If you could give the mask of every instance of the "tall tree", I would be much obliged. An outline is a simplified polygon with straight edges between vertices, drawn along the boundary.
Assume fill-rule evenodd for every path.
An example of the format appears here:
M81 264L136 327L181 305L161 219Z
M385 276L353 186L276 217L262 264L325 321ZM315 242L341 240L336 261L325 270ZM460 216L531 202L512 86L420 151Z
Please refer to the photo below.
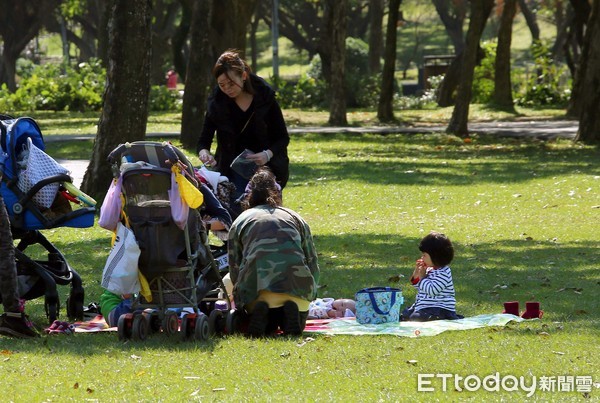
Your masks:
M456 56L463 52L464 45L463 26L467 8L467 0L461 0L449 1L447 0L432 0L432 1L448 35L454 46Z
M211 60L214 62L219 55L225 50L231 48L239 49L244 54L246 49L246 36L251 19L256 7L257 0L246 0L242 1L232 0L213 0L210 43L211 42L213 49Z
M381 60L383 43L382 30L382 23L384 11L384 0L371 0L369 8L369 39L369 70L371 74L376 74L380 72L381 68Z
M346 28L347 0L326 0L327 5L326 10L328 31L330 35L331 45L332 52L331 52L330 109L329 124L334 125L343 126L347 126L346 107L345 82L345 50Z
M468 135L468 121L469 107L472 95L472 88L474 69L477 62L477 55L481 36L488 18L494 6L494 0L471 0L471 9L469 26L466 39L466 45L463 54L463 59L461 75L455 106L448 126L446 132L464 136Z
M61 0L22 0L18 1L6 0L0 0L0 34L2 41L0 60L0 85L5 83L10 91L16 91L16 61L29 42L36 36L43 25L46 18L53 15Z
M540 29L537 20L536 13L532 12L530 3L533 1L529 0L519 0L519 7L522 13L525 18L526 22L532 36L532 41L539 41L540 37Z
M212 3L207 1L196 1L193 7L189 59L185 81L185 89L183 100L182 121L180 138L184 147L194 148L199 134L202 130L203 116L206 110L206 101L211 80L210 72L212 60L208 60L205 56L210 50L210 44L209 40Z
M121 143L143 140L145 136L148 113L148 99L150 87L152 0L114 0L109 26L109 42L107 72L107 80L102 111L90 163L83 179L82 190L95 198L103 199L112 177L111 168L106 162L107 155Z
M600 143L600 93L598 89L600 86L600 54L600 0L594 0L592 6L591 14L586 31L580 68L577 73L580 74L580 94L581 98L580 105L581 112L579 122L579 129L575 140L591 144L596 144Z
M496 53L494 82L495 82L493 97L494 102L499 106L510 110L514 110L512 93L511 70L511 61L510 52L512 36L512 25L514 17L516 13L516 0L504 0L498 35L498 41Z
M565 49L565 56L569 67L574 78L572 86L571 96L567 110L567 115L572 116L580 116L582 110L581 93L584 92L583 84L583 79L586 73L580 74L578 70L581 68L580 54L579 49L583 48L584 37L586 36L587 25L594 22L590 19L591 12L591 8L588 0L570 0L574 10L574 15L568 31Z
M377 118L382 122L390 122L395 120L393 110L394 72L395 74L397 34L397 27L399 16L399 10L402 0L390 0L387 26L386 31L385 55L380 96L378 104Z

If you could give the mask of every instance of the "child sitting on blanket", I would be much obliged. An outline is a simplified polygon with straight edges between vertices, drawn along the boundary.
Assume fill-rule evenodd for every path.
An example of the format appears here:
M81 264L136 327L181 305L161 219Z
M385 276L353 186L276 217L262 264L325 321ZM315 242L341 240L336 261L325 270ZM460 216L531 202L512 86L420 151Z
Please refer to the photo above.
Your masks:
M454 250L451 241L443 234L436 232L431 232L420 241L419 249L422 253L421 258L416 261L416 267L410 279L417 292L415 303L401 313L401 321L428 321L444 319L461 319L462 315L457 315L455 311L456 299L451 270L449 265L454 258Z
M355 317L356 308L355 307L355 301L351 299L316 298L317 299L309 303L308 319L321 319L347 317Z
M111 327L116 327L118 324L119 317L123 314L132 312L132 295L125 295L121 296L113 293L105 289L103 293L100 297L100 301L99 303L101 312L107 324Z

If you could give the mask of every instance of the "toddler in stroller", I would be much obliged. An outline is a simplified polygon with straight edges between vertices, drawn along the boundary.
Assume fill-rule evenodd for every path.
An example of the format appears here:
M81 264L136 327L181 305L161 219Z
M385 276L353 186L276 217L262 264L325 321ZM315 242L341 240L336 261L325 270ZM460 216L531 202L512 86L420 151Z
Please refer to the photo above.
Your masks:
M73 184L68 172L44 152L45 146L40 128L33 119L24 117L16 119L6 115L0 115L1 144L0 167L2 174L1 191L9 217L13 239L19 241L14 251L18 277L18 291L21 299L29 300L44 296L46 314L51 324L59 316L60 304L57 285L70 285L70 291L66 305L68 317L72 319L83 319L84 290L80 276L69 264L62 253L42 234L41 230L63 227L86 228L93 226L94 221L95 203L91 198L78 190ZM34 245L39 245L45 249L46 259L32 258L25 253L27 248Z
M129 302L120 303L121 296L107 290L101 299L101 307L103 314L116 323L120 339L144 340L150 332L162 330L167 335L176 334L179 329L184 339L206 340L210 335L224 331L230 306L227 292L208 244L207 234L196 202L203 199L195 179L193 166L180 150L168 143L140 141L120 145L111 152L108 159L112 166L116 184L120 180L120 197L112 198L112 202L122 203L120 208L138 243L140 251L138 266L141 283L140 292L132 296ZM111 223L102 216L110 209L108 195L101 209L100 225L108 229L114 229L116 222ZM185 310L180 325L178 311Z

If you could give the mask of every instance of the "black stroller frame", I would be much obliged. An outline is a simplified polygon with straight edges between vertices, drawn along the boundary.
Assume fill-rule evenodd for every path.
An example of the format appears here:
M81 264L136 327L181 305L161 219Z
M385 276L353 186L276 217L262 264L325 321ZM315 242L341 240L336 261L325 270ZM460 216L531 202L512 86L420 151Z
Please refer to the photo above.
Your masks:
M132 299L132 312L121 315L118 320L118 333L121 340L145 340L149 334L160 331L169 336L180 333L183 339L205 340L214 335L226 332L226 325L231 308L227 292L208 244L207 233L197 209L190 208L187 221L182 230L174 221L168 194L171 189L173 166L177 166L192 184L196 185L193 166L182 152L168 142L138 141L119 145L107 157L112 167L114 178L122 178L123 213L138 242L141 252L138 264L139 271L146 279L152 297L144 296L144 289ZM180 325L178 311L187 308L182 314Z

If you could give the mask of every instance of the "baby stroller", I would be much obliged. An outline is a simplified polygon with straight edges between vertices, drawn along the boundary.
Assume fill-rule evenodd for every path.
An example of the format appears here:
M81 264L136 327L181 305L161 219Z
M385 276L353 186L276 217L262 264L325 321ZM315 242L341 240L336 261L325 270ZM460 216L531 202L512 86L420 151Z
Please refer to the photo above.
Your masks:
M19 241L15 249L15 255L18 274L19 292L22 299L29 300L44 296L46 314L51 324L59 316L60 304L57 285L70 285L70 292L66 303L67 315L70 319L83 319L84 290L80 276L69 264L62 253L42 234L41 230L63 227L86 228L94 226L95 202L88 196L78 190L72 183L72 179L63 168L43 152L45 146L40 128L33 119L25 117L16 119L6 115L0 115L1 145L0 168L2 172L1 192L10 218L13 239ZM38 244L46 250L42 252L47 254L45 259L30 258L26 253L27 248ZM45 165L33 159L34 148L51 166L53 162L56 171L46 170ZM44 178L33 183L35 177Z
M197 209L189 208L188 219L177 225L169 192L174 184L174 176L179 172L197 189L193 166L181 151L169 143L140 141L118 145L108 157L115 178L121 177L122 210L139 245L140 255L138 262L139 272L147 282L149 289L135 296L132 305L132 312L121 315L118 321L119 339L145 340L150 332L162 331L168 335L175 335L179 330L184 339L206 340L210 336L224 331L230 308L229 297L208 244L206 230ZM178 312L184 309L188 312L183 312L180 329Z

